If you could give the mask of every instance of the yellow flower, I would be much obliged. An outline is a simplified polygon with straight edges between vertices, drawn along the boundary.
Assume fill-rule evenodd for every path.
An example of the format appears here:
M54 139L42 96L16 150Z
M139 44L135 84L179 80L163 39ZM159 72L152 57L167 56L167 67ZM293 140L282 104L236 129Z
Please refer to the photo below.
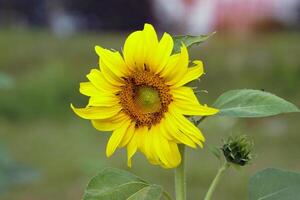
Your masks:
M166 32L159 41L152 25L145 24L144 29L131 33L126 40L123 50L123 57L119 52L106 49L99 46L94 47L100 58L99 62L100 70L94 68L87 76L89 82L80 83L80 92L89 97L89 104L84 108L76 108L71 105L74 112L82 118L91 120L94 127L101 131L113 131L106 148L106 156L111 156L118 147L127 147L127 164L131 167L131 159L138 150L142 152L152 164L159 165L166 168L176 167L182 161L177 145L181 143L194 148L198 145L202 148L202 144L205 140L200 130L184 116L198 115L205 116L216 114L218 110L199 103L192 89L183 85L203 75L203 63L199 60L193 61L193 66L189 67L189 55L186 46L182 44L180 53L172 55L173 45L173 38Z

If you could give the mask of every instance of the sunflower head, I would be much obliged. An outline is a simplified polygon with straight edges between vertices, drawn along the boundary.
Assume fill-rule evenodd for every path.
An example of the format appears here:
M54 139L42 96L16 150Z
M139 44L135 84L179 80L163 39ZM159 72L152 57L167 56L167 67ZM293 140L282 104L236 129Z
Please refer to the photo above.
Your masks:
M195 149L197 145L202 146L204 138L200 130L185 117L188 116L204 116L217 114L218 110L199 103L192 89L184 85L200 77L203 73L203 63L199 60L194 61L190 65L188 52L186 46L182 44L180 52L172 55L173 47L173 39L168 33L164 33L161 39L158 39L156 32L152 25L146 23L143 30L132 32L125 41L122 54L117 51L112 51L99 46L94 49L99 56L99 69L94 69L87 75L88 81L80 84L80 92L90 98L87 106L83 108L75 108L72 104L71 106L75 113L81 117L90 120L95 128L101 131L113 131L107 144L106 153L110 157L118 147L127 147L128 165L130 166L133 155L138 151L142 152L152 164L159 165L166 168L176 167L182 160L177 145L182 143Z

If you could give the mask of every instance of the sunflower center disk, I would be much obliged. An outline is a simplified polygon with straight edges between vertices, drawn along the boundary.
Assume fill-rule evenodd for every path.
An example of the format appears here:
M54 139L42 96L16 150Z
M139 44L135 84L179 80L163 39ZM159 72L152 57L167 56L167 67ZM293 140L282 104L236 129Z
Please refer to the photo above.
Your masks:
M172 98L169 87L165 83L163 79L156 75L148 71L141 71L133 73L130 77L125 78L126 83L119 94L120 102L122 106L123 110L132 120L136 122L136 127L146 126L150 127L155 124L159 123L163 117L164 113L168 111L168 106L171 102Z
M142 86L137 89L136 99L136 103L144 114L157 112L158 111L161 109L161 106L159 94L157 90L151 87L146 86Z

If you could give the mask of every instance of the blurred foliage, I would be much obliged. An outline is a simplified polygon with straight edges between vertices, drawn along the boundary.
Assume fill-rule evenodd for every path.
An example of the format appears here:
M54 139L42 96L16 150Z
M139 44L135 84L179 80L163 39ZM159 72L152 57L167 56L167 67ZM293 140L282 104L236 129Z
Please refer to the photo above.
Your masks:
M6 74L4 74L0 72L0 90L7 89L11 89L13 86L13 79L9 76Z
M49 33L37 30L25 31L11 31L0 31L0 67L1 72L10 76L14 81L14 87L9 90L0 90L0 140L9 146L13 157L38 168L44 175L38 183L28 184L25 188L12 190L9 194L0 194L0 199L11 200L53 200L72 200L81 198L88 180L105 166L112 166L120 168L126 168L126 154L122 149L109 159L105 158L105 145L109 134L101 133L94 129L88 121L77 118L71 111L69 106L71 102L78 106L86 105L87 98L79 94L79 82L86 81L85 75L93 68L97 67L98 58L94 51L94 46L98 44L107 48L120 49L127 35L123 33L78 34L67 38L57 38ZM201 91L197 94L201 102L211 105L220 94L231 89L244 88L263 89L286 99L295 104L299 107L300 94L297 90L300 83L300 45L300 33L283 32L263 35L255 35L248 38L241 38L217 34L204 44L192 48L191 58L203 59L205 73L200 82L201 89L208 90L208 94ZM237 199L245 199L247 192L247 184L249 176L259 169L271 166L288 169L299 169L298 155L300 139L298 130L300 129L299 118L297 114L289 114L263 119L237 119L213 117L201 124L201 128L206 138L206 144L219 145L221 138L234 132L241 132L251 135L255 144L255 152L258 156L255 163L244 168L241 172L230 172L224 178L227 184L218 188L216 199L228 200ZM201 150L195 150L187 149L188 191L189 199L201 199L216 172L218 162L210 155L208 147ZM173 172L149 165L143 156L137 155L134 159L131 171L149 182L161 185L172 194L173 188Z
M27 184L33 181L37 180L38 176L39 178L39 174L37 171L30 167L22 163L13 160L7 151L4 147L5 146L0 146L0 193L4 193L5 191L9 189L9 187L18 185Z

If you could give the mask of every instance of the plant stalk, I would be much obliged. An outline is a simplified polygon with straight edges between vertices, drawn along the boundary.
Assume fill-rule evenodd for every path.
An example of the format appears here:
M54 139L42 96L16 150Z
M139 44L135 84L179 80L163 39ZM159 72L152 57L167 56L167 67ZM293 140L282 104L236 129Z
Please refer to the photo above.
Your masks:
M214 192L215 191L218 184L223 176L225 171L229 168L230 164L229 163L225 161L224 165L220 167L217 173L217 174L212 182L204 199L205 200L211 200L212 198L212 196Z
M169 195L170 194L165 191L163 191L163 193L164 199L168 200L172 200L172 197Z
M179 144L178 146L181 154L182 160L181 158L181 163L175 170L175 192L176 200L186 200L186 185L185 168L185 145L181 144Z

